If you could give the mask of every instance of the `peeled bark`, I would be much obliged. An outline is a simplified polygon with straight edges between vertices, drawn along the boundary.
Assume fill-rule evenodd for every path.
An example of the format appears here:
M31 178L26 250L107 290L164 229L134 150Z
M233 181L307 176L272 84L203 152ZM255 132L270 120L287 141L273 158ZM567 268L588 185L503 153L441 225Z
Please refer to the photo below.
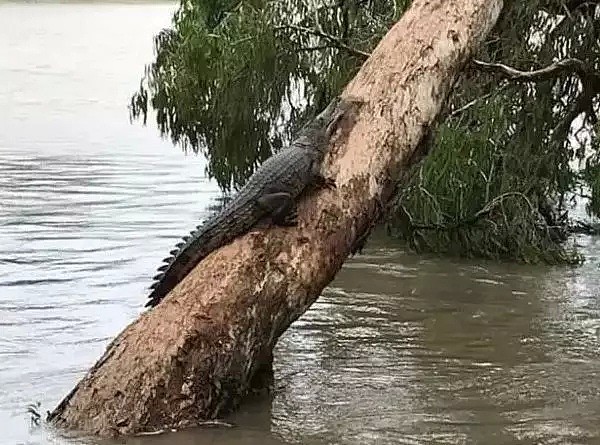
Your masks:
M502 6L502 0L415 0L412 6L382 40L342 94L365 101L350 117L344 119L330 143L330 153L323 170L337 182L337 190L325 190L302 201L299 211L299 226L294 228L275 227L256 229L208 256L155 308L143 314L117 337L100 360L48 417L55 424L87 433L108 436L191 426L224 414L236 405L247 392L260 366L269 365L273 348L278 338L317 298L380 215L383 204L390 198L395 180L419 155L419 143L438 114L461 68L495 23Z

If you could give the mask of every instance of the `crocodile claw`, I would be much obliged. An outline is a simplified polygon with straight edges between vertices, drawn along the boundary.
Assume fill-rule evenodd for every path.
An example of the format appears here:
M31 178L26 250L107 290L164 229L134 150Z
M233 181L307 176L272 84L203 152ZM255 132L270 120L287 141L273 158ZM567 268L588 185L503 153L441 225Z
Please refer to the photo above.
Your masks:
M324 181L324 185L323 183L324 188L331 189L336 189L337 187L335 180L331 178L325 178Z
M328 189L335 189L337 188L335 180L331 178L323 176L319 176L316 181L317 185L317 186Z
M282 220L280 225L285 226L297 226L298 224L298 214L296 210L292 210Z

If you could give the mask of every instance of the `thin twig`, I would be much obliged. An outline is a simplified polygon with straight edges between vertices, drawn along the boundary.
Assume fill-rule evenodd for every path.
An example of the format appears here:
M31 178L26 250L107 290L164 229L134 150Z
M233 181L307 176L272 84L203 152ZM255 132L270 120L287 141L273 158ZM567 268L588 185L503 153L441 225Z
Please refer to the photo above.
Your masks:
M448 116L453 117L466 111L478 103L489 98L494 95L500 92L506 88L508 84L504 84L499 88L491 92L478 97L461 107L457 109L452 111Z
M335 48L335 46L329 45L317 45L319 46L305 47L299 48L299 51L307 52L324 50L325 49Z

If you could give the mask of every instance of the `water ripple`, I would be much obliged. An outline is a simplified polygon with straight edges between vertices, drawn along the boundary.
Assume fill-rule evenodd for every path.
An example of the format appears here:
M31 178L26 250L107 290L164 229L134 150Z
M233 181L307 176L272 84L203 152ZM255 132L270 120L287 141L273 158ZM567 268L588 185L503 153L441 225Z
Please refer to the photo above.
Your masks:
M130 93L138 87L144 64L152 60L152 35L168 23L173 4L137 2L131 5L96 2L0 2L0 207L0 424L3 443L57 443L53 437L28 430L24 406L41 400L43 409L51 409L103 353L108 342L141 312L154 271L168 251L206 215L218 189L204 175L205 163L201 157L186 156L159 137L154 129L129 124L126 107ZM351 259L321 297L280 339L275 354L276 381L273 397L249 403L231 418L239 428L185 431L179 434L136 439L131 443L357 444L414 444L597 443L600 439L600 298L600 270L596 265L600 243L583 240L592 262L574 271L433 258L409 254L388 240L373 238L364 254Z

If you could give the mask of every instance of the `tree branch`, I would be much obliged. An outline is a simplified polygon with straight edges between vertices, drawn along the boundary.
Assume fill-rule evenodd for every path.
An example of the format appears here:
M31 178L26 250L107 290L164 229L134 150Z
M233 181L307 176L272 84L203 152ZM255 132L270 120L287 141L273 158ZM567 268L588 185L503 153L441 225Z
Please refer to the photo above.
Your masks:
M522 71L500 63L491 63L478 60L472 60L472 63L481 70L495 72L513 81L538 82L556 79L562 75L566 74L579 76L582 86L582 92L570 109L565 117L557 126L554 130L552 134L565 134L570 128L572 121L584 111L587 118L593 122L597 122L597 117L593 108L593 101L596 95L600 94L600 74L590 68L581 60L574 58L570 58L559 61L540 69L531 71Z
M483 71L489 71L498 73L511 80L520 81L529 81L536 82L554 79L564 74L577 74L581 77L593 76L592 72L588 69L583 61L573 58L569 58L554 63L538 70L530 71L522 71L500 63L491 63L473 59L471 63Z
M549 14L556 15L565 15L572 16L570 15L577 12L581 12L585 9L596 7L600 2L600 0L571 0L564 2L557 2L554 0L552 0L544 3L547 3L540 5L539 9Z
M572 12L577 9L582 7L591 6L597 6L600 2L597 0L591 1L593 0L571 0L567 2L564 6L568 11Z
M276 30L291 29L302 32L314 35L322 38L327 40L333 44L333 46L342 49L359 58L366 60L370 55L370 54L361 50L352 47L343 42L340 38L325 32L321 29L314 29L301 26L297 25L288 24L275 27Z

